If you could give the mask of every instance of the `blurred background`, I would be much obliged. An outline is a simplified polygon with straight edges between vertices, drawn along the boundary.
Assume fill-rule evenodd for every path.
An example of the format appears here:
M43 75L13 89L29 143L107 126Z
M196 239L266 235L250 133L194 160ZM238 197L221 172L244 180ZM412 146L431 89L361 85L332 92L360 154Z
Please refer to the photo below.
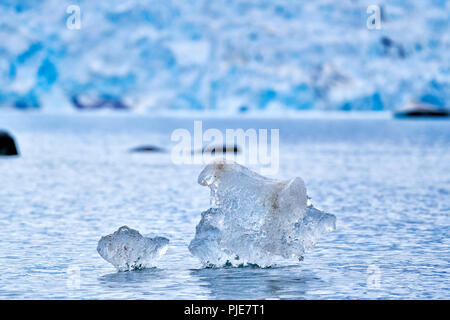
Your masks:
M62 0L24 1L4 0L0 3L0 109L37 109L47 112L63 112L76 109L111 109L150 113L177 110L211 110L223 113L267 112L280 115L285 110L393 110L413 100L444 108L450 104L450 2L443 0L386 1L330 0L304 1L278 0L168 0L164 1L118 0L100 1ZM370 27L372 12L368 9L372 4L379 7L379 28Z
M450 299L450 269L450 57L450 1L440 0L352 0L110 0L106 1L58 0L24 1L1 0L0 7L0 271L0 299L236 299ZM314 207L337 216L336 230L322 238L301 263L289 261L270 269L247 268L207 269L188 250L202 212L210 208L210 191L196 182L204 165L174 164L172 132L181 128L193 132L194 120L202 120L203 130L214 129L224 133L229 129L279 129L279 171L272 178L289 179L302 176ZM125 225L147 235L170 238L170 247L156 269L119 273L96 252L98 240ZM246 145L238 142L223 149L245 151ZM202 148L193 147L192 154L202 154ZM445 116L427 120L420 116ZM77 271L74 284L71 272Z

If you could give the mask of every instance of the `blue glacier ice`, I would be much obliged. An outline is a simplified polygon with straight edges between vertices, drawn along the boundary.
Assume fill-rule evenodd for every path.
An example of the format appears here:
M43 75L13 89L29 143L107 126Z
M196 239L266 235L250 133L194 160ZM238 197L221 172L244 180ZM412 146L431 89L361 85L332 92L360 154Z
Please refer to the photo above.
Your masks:
M128 271L156 266L157 261L164 255L168 248L169 239L162 237L149 238L142 236L139 232L126 226L122 226L114 233L101 238L98 243L97 250L101 257L113 265L119 271Z
M0 107L59 109L69 108L92 109L105 108L153 111L174 109L189 110L216 110L234 112L289 109L378 110L392 109L414 99L444 107L450 106L450 18L450 5L449 1L395 0L377 2L381 9L381 30L369 30L365 24L370 15L366 11L373 1L362 1L220 0L177 0L157 1L130 0L90 1L47 0L37 1L5 0L0 3ZM65 12L69 5L78 5L80 9L80 29L70 29L65 26L72 14Z
M266 267L273 265L277 258L287 259L302 260L305 251L312 249L317 240L323 235L335 229L335 216L318 210L308 203L308 198L303 180L299 177L285 181L266 178L236 163L223 160L217 160L205 167L198 177L198 181L201 185L208 186L211 191L211 208L202 213L201 221L197 224L195 237L188 246L191 253L199 258L204 265L218 267L228 265L238 266L255 265Z

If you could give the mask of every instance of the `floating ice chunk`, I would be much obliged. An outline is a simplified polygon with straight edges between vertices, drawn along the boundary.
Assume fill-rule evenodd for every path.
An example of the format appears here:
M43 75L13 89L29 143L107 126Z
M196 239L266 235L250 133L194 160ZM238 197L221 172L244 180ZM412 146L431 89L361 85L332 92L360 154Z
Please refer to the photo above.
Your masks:
M103 237L99 240L97 250L101 257L116 267L120 271L127 271L155 266L155 262L167 251L169 240L163 237L148 238L143 236L136 230L134 230L126 226L122 226L114 233Z
M277 257L289 259L294 258L302 260L304 252L312 248L320 236L335 229L335 216L321 211L307 204L308 199L304 182L300 177L285 181L270 179L259 175L236 163L223 160L218 160L206 166L199 176L198 181L201 185L209 186L211 191L211 202L212 208L202 213L202 218L196 229L196 234L189 246L189 250L207 266L240 265L256 264L263 267L270 266Z

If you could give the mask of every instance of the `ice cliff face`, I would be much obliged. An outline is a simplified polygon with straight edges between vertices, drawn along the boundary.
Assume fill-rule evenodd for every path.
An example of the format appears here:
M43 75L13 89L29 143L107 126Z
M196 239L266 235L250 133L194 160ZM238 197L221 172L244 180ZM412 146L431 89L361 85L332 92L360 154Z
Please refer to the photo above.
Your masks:
M286 181L280 181L263 177L236 163L223 160L218 160L204 168L197 181L202 185L208 186L211 191L211 208L203 213L201 220L197 226L195 237L191 242L189 246L190 251L201 260L205 266L217 266L232 265L236 266L254 264L264 267L271 266L274 260L278 257L301 260L305 252L313 247L319 237L335 229L335 216L316 209L311 205L307 205L307 197L305 185L301 178L296 178Z
M440 106L448 106L450 94L450 1L378 1L381 8L381 30L369 30L366 25L370 13L365 12L372 1L344 1L322 0L314 1L226 0L169 0L165 1L113 0L104 2L83 0L73 1L48 0L35 2L7 0L0 2L0 105L18 108L103 108L144 110L173 109L208 109L234 112L251 110L304 109L372 110L391 109L411 99L417 99ZM70 5L78 5L80 9L79 29L68 29L67 24L76 25L71 11L65 12Z

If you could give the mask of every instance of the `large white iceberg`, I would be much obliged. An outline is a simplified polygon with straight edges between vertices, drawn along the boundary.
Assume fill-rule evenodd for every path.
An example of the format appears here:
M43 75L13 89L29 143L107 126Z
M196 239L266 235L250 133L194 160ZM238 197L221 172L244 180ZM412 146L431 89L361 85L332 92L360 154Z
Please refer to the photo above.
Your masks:
M169 241L167 238L161 237L150 238L142 236L139 232L126 226L122 226L114 233L103 237L99 240L97 250L101 257L116 267L118 271L128 271L156 266L156 261L167 251Z
M308 198L303 180L299 178L283 181L263 177L236 163L223 160L217 160L211 164L207 165L199 175L198 182L211 188L211 208L202 213L202 218L196 229L196 234L189 246L191 253L199 258L205 266L218 266L231 265L236 266L254 264L263 267L271 266L276 258L281 258L302 260L305 251L312 248L320 236L335 229L335 216L321 211L308 204Z

